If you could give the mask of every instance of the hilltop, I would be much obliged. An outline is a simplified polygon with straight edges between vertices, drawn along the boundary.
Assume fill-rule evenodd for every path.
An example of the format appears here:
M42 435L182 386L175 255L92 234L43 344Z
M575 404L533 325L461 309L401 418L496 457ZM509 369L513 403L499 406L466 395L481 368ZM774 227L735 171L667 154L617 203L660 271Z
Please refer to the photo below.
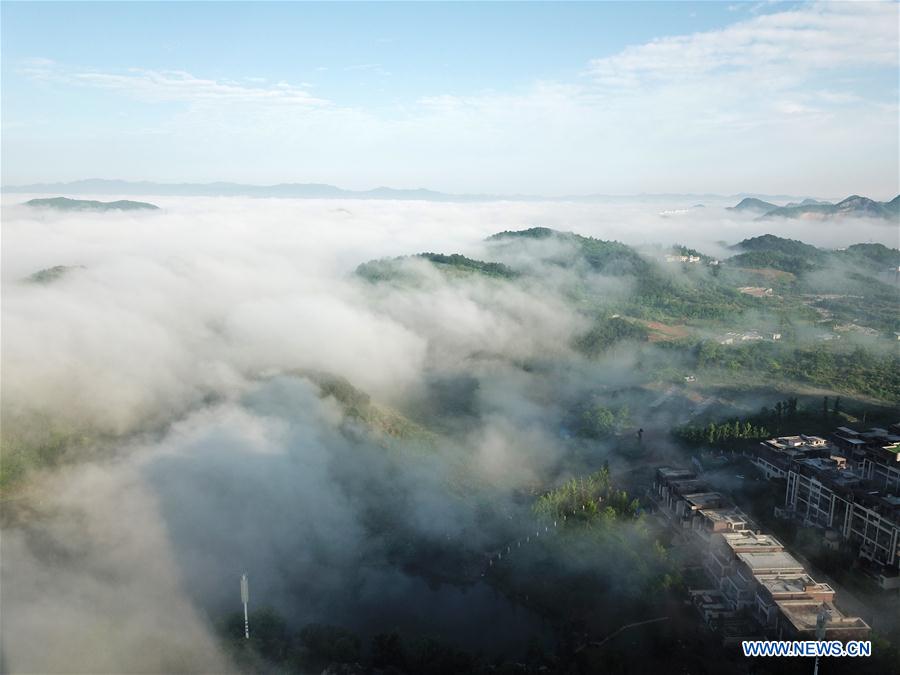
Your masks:
M408 256L376 260L360 264L356 269L356 275L370 282L395 281L402 279L411 279L416 276L414 270L407 264L416 260L429 263L437 270L449 276L467 276L473 274L502 279L511 279L517 277L518 273L502 263L480 261L458 254L444 254L427 252Z
M27 201L25 205L38 208L48 208L66 211L125 211L148 210L159 210L158 206L150 203L127 200L120 200L109 202L73 199L64 197L56 197L54 198L40 198Z
M602 240L584 236L570 232L563 232L544 227L534 227L518 231L505 231L489 236L485 241L501 246L514 244L529 240L551 240L558 243L569 245L568 253L558 251L546 261L554 264L568 267L578 263L586 263L593 271L615 276L650 273L650 264L632 247L617 241Z
M777 205L755 198L748 198L750 197L744 199L736 205L732 207L727 207L727 210L744 211L750 211L766 213L778 208Z
M734 254L721 260L684 246L671 247L686 259L679 262L664 251L639 250L620 242L608 241L543 227L499 232L486 238L486 260L477 260L458 254L429 253L362 263L355 273L373 284L390 283L406 286L422 282L421 269L413 264L428 264L444 276L460 280L477 277L534 288L542 287L559 272L568 274L566 284L558 290L588 318L591 327L572 344L577 350L592 354L624 337L631 339L658 339L660 335L685 337L684 322L702 323L708 329L725 330L735 325L746 312L772 312L769 322L786 330L787 317L810 324L809 332L817 332L821 341L827 327L885 336L900 327L896 306L896 271L900 263L900 251L878 244L855 244L841 250L822 249L801 241L765 234L744 240L730 247ZM597 293L598 284L610 284L611 293ZM651 327L649 336L640 326ZM816 274L829 269L830 275Z
M731 247L738 253L727 260L729 264L747 268L768 268L787 272L796 273L810 270L817 266L828 263L838 264L840 263L862 265L861 269L878 274L896 270L900 265L900 250L889 248L881 244L867 243L858 243L841 250L832 250L822 249L800 241L780 237L770 234L766 234L746 239Z
M85 269L84 266L55 265L55 266L39 270L33 273L24 279L25 282L40 284L48 284L59 280L73 271L80 269Z
M734 207L728 207L729 210L754 212L762 213L761 219L779 218L825 218L837 216L849 216L891 219L900 218L900 195L888 202L880 202L858 195L852 195L836 203L806 199L798 203L789 203L784 206L780 206L757 199L749 198L743 200Z

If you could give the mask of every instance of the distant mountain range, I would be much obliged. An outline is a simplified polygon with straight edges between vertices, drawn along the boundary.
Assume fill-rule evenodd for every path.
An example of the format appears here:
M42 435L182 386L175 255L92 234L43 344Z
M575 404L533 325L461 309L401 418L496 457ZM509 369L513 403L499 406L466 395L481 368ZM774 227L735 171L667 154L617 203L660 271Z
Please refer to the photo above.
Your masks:
M729 210L758 213L761 219L767 219L779 217L788 218L823 218L835 216L849 216L897 219L900 215L900 195L887 202L879 202L856 194L836 203L806 199L798 203L791 203L781 206L754 198L746 198L733 207L729 207Z
M150 203L126 200L108 202L72 199L64 197L33 199L24 203L28 206L38 208L48 208L66 211L123 211L146 210L159 210L158 206Z
M314 183L286 183L271 185L252 185L228 182L198 183L164 183L99 179L89 179L65 183L46 183L1 187L4 193L84 195L227 196L243 196L269 198L369 199L468 202L495 201L608 201L642 199L662 201L680 200L739 199L746 197L764 197L772 200L788 202L798 197L787 195L762 195L747 193L734 195L661 193L657 194L621 195L592 194L551 197L534 195L468 194L453 194L424 189L399 189L384 187L361 191L349 190L326 184Z

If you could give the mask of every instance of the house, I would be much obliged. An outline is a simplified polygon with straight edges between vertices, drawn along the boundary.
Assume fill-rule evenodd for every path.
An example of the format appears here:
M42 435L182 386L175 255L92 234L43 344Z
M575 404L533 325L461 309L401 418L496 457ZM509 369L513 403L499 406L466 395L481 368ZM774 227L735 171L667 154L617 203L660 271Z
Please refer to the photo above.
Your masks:
M686 481L693 481L697 480L696 475L693 471L687 469L666 467L659 467L656 472L653 489L664 507L674 510L674 505L675 495L673 491L674 484ZM705 482L699 481L698 482L705 486Z
M861 558L874 564L877 571L883 569L885 580L900 571L900 496L871 489L871 485L855 472L837 470L806 461L797 463L788 471L785 507L793 517L807 524L836 530L844 541L856 547Z
M792 464L801 459L820 457L824 458L839 457L832 452L835 448L824 438L816 436L810 436L802 435L780 437L762 441L755 452L744 452L750 459L763 473L767 479L778 478L785 478ZM839 460L835 458L834 465L838 464Z
M754 612L757 619L764 628L773 629L777 627L780 610L777 603L789 600L811 600L821 602L832 602L834 597L834 590L827 584L817 582L805 572L799 573L780 573L756 576L758 584L756 588Z
M692 521L694 514L704 509L712 509L719 508L728 503L728 500L721 494L717 492L700 492L691 494L682 494L681 499L676 506L676 513L680 513L684 515L689 515Z
M771 288L745 286L737 289L740 293L759 298L770 297L774 296L774 290Z
M888 429L874 427L865 432L861 432L848 427L839 427L832 433L832 437L847 459L850 467L857 471L877 488L900 494L900 424L894 424Z
M711 625L724 618L734 617L736 613L731 607L720 591L711 589L704 589L702 590L690 591L692 604L696 607L704 621L709 625Z
M815 599L777 600L778 613L775 624L775 633L778 638L784 640L812 640L817 639L816 631L819 614L823 609L829 615L825 628L825 639L843 641L868 639L870 631L868 624L859 617L845 615L837 609L831 601L822 602Z
M668 263L677 263L679 262L684 263L695 264L701 262L701 257L692 255L667 254L665 257L665 261Z
M752 531L726 532L713 534L709 540L708 551L704 561L704 569L719 588L723 579L734 573L738 552L762 551L775 552L784 550L782 544L773 536L766 534L759 534Z
M692 529L702 541L708 542L713 534L742 532L754 529L756 525L742 510L734 506L724 508L712 509L701 509L695 516L692 523Z

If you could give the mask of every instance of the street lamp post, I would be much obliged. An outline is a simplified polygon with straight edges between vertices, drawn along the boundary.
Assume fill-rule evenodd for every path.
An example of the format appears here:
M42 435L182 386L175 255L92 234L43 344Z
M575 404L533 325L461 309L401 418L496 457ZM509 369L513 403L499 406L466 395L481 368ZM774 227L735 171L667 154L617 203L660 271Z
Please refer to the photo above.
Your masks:
M249 639L248 600L249 602L249 587L247 574L242 574L240 582L241 598L243 604L244 616L245 639Z

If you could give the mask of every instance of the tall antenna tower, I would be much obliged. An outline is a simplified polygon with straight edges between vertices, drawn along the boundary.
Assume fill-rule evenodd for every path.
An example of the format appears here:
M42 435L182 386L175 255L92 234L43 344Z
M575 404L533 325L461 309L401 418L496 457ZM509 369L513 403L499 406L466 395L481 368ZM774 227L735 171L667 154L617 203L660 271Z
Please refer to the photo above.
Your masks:
M241 598L243 604L244 616L245 639L249 639L248 600L249 602L249 585L246 573L242 574L240 582Z
M831 612L823 602L817 614L816 633L815 631L817 641L825 640L827 628L827 624L831 616ZM819 661L819 655L817 654L815 658L814 671L813 670L814 675L818 675Z

